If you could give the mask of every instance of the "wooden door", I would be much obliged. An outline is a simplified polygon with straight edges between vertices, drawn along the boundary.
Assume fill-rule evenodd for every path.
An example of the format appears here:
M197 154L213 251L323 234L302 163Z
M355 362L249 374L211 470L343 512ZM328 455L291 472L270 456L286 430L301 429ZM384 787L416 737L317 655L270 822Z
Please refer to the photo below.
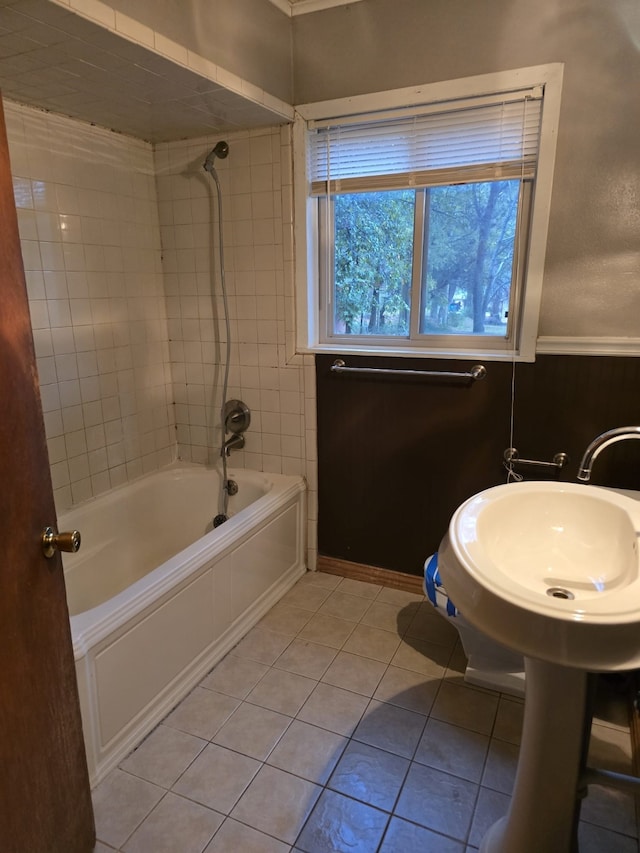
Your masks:
M43 528L56 523L47 452L9 163L4 118L0 103L0 665L0 850L4 853L88 853L93 850L95 835L61 560L59 554L46 560L40 544Z

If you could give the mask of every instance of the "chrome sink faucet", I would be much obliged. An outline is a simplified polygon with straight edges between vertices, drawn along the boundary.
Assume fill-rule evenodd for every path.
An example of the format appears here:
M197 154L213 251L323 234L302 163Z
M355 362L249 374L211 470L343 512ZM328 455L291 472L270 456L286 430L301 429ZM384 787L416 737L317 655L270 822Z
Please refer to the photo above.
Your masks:
M580 463L577 479L582 482L589 482L593 465L600 452L610 445L624 440L633 439L640 439L640 426L626 426L612 429L603 433L595 438L589 445L586 450Z

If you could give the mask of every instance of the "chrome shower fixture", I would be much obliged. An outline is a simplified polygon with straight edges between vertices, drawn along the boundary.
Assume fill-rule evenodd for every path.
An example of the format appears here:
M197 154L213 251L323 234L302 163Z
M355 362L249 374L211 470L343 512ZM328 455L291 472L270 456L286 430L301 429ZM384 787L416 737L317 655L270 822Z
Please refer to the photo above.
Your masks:
M244 434L250 425L251 419L251 415L249 407L241 401L233 398L225 403L223 412L224 418L224 427L225 433L231 433L231 436L223 442L221 449L221 457L229 457L231 449L241 449L245 444L245 438Z
M220 140L215 146L208 155L205 160L203 167L206 171L211 172L214 168L214 162L215 158L224 159L229 155L229 146L226 141Z

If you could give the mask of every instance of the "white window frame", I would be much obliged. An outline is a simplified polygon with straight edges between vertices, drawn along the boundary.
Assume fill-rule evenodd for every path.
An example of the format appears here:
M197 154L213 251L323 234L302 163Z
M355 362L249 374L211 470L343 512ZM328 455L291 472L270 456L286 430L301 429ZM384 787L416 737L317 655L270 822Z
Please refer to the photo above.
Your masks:
M534 361L540 308L564 66L561 62L407 88L297 106L293 132L296 275L296 344L298 352L452 358L477 358L480 354L484 359ZM322 343L319 305L323 296L319 273L319 252L317 220L317 199L310 198L306 146L308 122L359 115L380 111L504 93L535 86L544 87L544 97L537 168L531 216L519 328L510 349L488 349L482 346L481 334L468 346L461 346L455 335L440 337L437 345L409 344L403 339L378 344L364 337L356 342L336 339Z

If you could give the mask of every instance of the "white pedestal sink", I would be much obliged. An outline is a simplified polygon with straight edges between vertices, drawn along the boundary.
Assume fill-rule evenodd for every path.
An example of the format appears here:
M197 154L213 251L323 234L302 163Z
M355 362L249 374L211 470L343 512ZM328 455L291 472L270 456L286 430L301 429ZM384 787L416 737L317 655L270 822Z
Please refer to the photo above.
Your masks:
M439 569L448 593L467 620L493 639L525 655L526 686L524 728L514 791L508 815L490 829L481 846L482 853L567 853L577 850L578 785L590 721L588 702L589 673L627 670L640 667L640 568L638 552L640 529L640 493L556 482L525 482L499 486L479 493L458 507L439 551Z

